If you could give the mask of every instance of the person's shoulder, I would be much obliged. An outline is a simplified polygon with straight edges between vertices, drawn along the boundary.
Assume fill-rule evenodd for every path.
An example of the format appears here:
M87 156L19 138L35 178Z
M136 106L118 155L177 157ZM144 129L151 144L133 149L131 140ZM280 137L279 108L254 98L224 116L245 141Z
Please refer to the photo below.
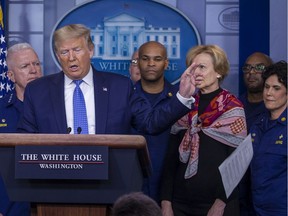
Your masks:
M0 107L3 107L8 105L14 102L16 99L17 98L15 90L14 90L10 92L5 95L5 96L0 99Z
M247 92L246 92L242 94L237 98L244 104L248 102L247 96Z
M224 96L224 101L225 99L228 104L232 103L232 105L238 107L238 106L242 108L244 107L244 106L242 102L236 95L232 93L228 90L226 89L222 89L222 94L226 96Z
M98 71L94 70L94 74L96 77L96 79L102 79L103 81L112 83L117 82L118 84L123 83L125 83L125 86L127 83L131 83L130 79L127 77L123 75L112 72L110 72Z
M131 80L127 77L121 74L115 73L116 72L97 71L95 69L94 73L95 71L95 74L102 75L100 76L106 77L118 79L129 80L129 81Z
M49 83L56 81L56 80L60 80L62 76L64 79L64 74L61 72L58 73L46 75L34 80L27 84L27 88L29 85L29 87L33 86L34 87L43 87L49 85L51 84Z
M240 101L239 98L240 97L238 97L234 94L228 90L226 89L222 89L222 92L228 96L228 97L232 99L236 99Z

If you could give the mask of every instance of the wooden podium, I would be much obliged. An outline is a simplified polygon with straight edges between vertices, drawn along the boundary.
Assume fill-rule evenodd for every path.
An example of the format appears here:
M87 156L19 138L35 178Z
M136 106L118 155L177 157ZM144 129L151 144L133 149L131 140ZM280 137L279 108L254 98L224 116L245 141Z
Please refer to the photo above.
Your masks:
M0 134L0 171L5 183L10 199L14 201L27 201L36 205L33 215L44 216L83 216L104 216L108 215L109 209L117 198L123 194L135 191L141 191L143 177L150 175L151 170L151 166L145 138L137 135L90 135L58 134ZM56 179L15 179L15 146L107 146L109 159L108 176L108 180Z

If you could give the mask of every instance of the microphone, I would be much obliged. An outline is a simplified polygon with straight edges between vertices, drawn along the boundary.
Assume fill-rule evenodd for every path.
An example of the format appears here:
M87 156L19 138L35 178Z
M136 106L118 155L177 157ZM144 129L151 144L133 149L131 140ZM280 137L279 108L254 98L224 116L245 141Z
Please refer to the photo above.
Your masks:
M77 134L80 134L82 132L82 128L80 127L78 127L77 130Z
M71 126L70 128L69 126L67 129L67 134L70 134L72 130Z

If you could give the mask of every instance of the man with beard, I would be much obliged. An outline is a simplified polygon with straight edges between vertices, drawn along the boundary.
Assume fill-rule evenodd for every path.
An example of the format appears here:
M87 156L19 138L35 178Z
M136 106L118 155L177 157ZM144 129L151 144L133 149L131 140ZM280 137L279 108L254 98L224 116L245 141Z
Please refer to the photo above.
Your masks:
M247 92L240 96L239 100L243 103L245 112L248 134L252 125L256 120L266 109L263 100L263 90L264 82L262 77L262 73L267 69L265 68L269 66L273 63L270 57L263 53L259 52L255 52L248 57L245 62L242 68L243 73L243 77ZM256 215L253 209L251 198L250 173L249 168L239 184L240 196L240 206L241 216L252 216Z
M240 97L240 99L244 106L248 130L249 132L250 127L255 121L265 108L263 101L263 83L262 74L265 70L265 68L273 63L270 57L260 52L255 52L248 57L245 62L242 68L243 73L243 77L247 92Z

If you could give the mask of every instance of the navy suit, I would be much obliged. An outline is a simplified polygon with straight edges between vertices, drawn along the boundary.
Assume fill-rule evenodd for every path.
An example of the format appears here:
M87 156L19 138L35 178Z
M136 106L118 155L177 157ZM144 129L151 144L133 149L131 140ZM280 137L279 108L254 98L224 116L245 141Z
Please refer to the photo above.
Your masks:
M170 99L168 103L156 107L152 107L145 97L134 90L130 79L121 75L107 72L100 72L93 69L94 91L95 98L96 134L132 134L131 124L140 132L151 134L159 133L167 129L177 120L190 111L190 110L179 101L175 95ZM33 81L26 86L24 97L24 105L23 118L20 119L18 130L19 132L38 133L54 133L63 134L67 133L67 124L65 111L64 92L64 72L59 73L43 77Z
M21 132L36 133L67 133L67 124L65 111L64 90L64 72L42 77L28 84L25 90L23 119L21 119L18 130ZM94 92L95 100L96 134L130 134L130 121L129 100L133 88L130 80L126 77L116 74L104 72L99 72L93 69Z

